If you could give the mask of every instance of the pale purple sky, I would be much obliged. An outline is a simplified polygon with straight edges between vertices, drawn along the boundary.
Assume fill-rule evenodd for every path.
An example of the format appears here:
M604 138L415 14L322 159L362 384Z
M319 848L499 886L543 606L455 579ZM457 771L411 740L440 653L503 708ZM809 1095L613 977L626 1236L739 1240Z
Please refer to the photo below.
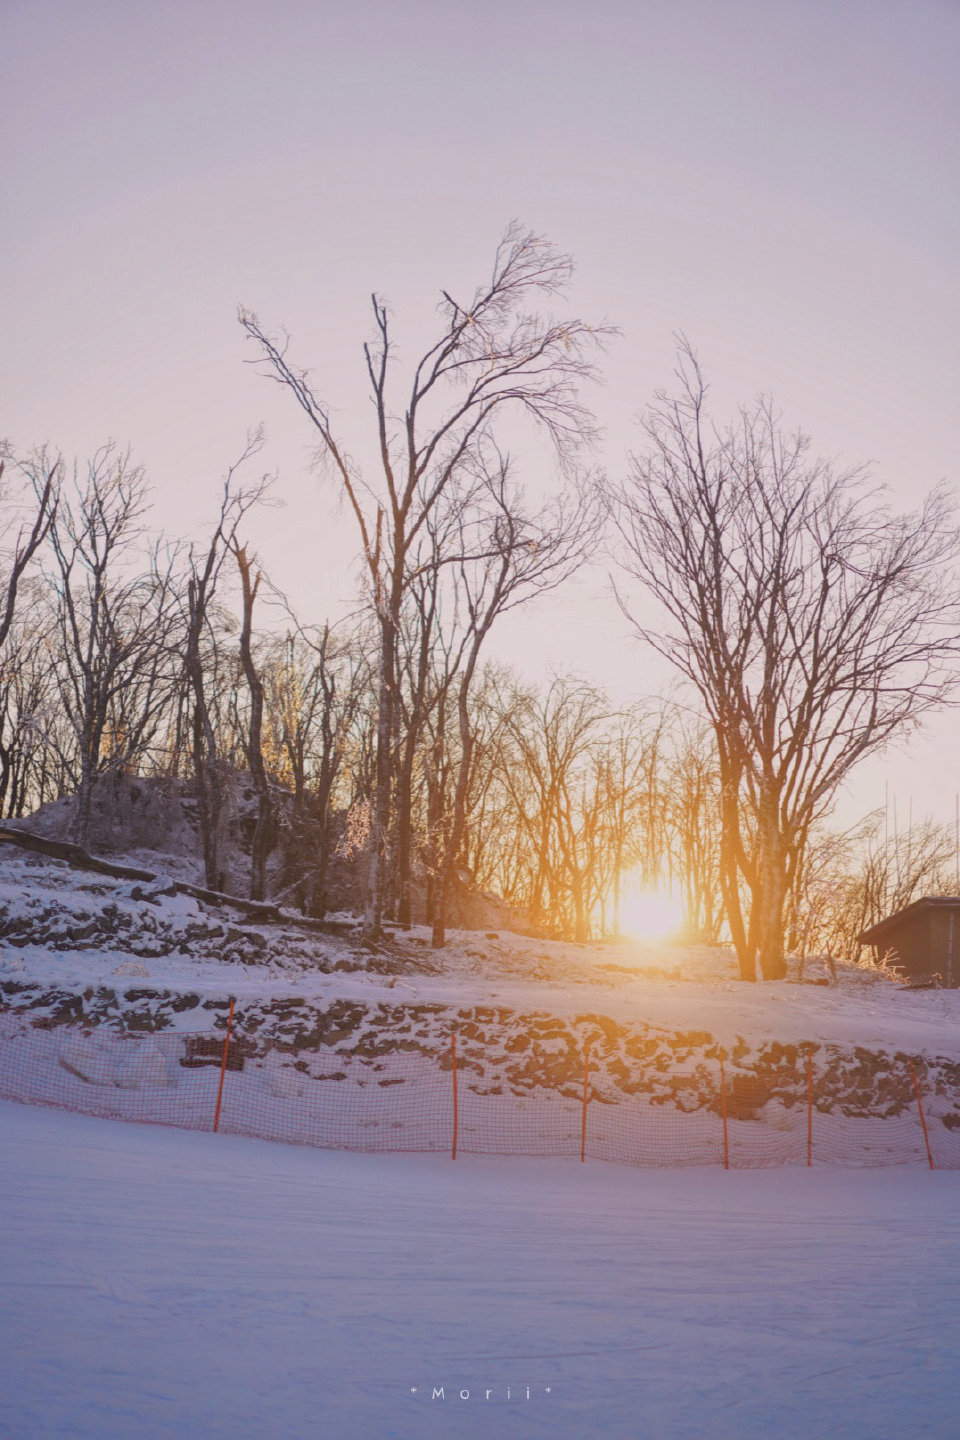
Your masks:
M578 261L571 310L621 326L596 406L607 428L604 463L618 472L635 437L633 418L672 372L673 331L685 330L701 353L721 412L763 388L825 453L846 463L874 459L876 476L907 502L956 469L960 226L960 6L949 0L539 0L399 0L346 4L253 0L6 0L0 8L4 217L0 238L0 431L21 447L48 440L68 454L85 454L109 436L131 445L157 487L157 521L180 534L200 531L249 426L267 422L266 468L278 467L284 507L257 522L261 557L308 618L333 617L353 601L352 533L308 463L313 439L291 402L249 367L234 313L239 301L292 334L292 355L310 367L352 450L363 456L368 421L359 362L372 288L389 298L408 355L427 332L438 288L464 293L486 272L499 233L513 216L550 237ZM501 633L498 652L535 676L549 665L577 669L623 695L642 692L650 664L631 644L599 571ZM899 756L865 770L849 803L855 811L881 799L886 774L901 801L951 818L960 776L959 716L949 718Z

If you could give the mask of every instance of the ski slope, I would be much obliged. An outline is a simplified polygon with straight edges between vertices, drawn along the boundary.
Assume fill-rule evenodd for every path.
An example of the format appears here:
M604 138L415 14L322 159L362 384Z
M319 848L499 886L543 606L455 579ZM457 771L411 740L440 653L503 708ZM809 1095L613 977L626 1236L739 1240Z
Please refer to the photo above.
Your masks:
M959 1347L960 1175L910 1167L883 1170L647 1171L543 1160L376 1156L288 1147L243 1138L128 1125L3 1102L0 1112L0 1296L0 1435L18 1440L228 1437L236 1440L410 1440L512 1436L544 1440L901 1440L905 1434L948 1440L958 1435L955 1366Z

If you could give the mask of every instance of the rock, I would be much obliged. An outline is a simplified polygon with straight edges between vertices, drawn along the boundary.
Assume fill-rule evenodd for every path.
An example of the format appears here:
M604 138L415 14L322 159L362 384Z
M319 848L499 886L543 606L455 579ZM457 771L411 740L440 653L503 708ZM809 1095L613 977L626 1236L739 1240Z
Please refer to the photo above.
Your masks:
M263 1078L267 1088L273 1096L283 1099L299 1098L303 1093L303 1077L291 1066L282 1065L277 1059L263 1067Z
M785 1133L797 1129L798 1121L782 1103L776 1100L769 1100L760 1108L755 1117L765 1126L776 1131Z
M121 1063L118 1070L116 1083L123 1088L133 1089L150 1088L169 1088L173 1083L163 1052L155 1041L144 1040L128 1047L133 1053L130 1059Z
M62 1068L87 1083L108 1086L117 1085L116 1065L114 1053L106 1048L103 1043L86 1036L75 1036L66 1041L59 1049L58 1061Z

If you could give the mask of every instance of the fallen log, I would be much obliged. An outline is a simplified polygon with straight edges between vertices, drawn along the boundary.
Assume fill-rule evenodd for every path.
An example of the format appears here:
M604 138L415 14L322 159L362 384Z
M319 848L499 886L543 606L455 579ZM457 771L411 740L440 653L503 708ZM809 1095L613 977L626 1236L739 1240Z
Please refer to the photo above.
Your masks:
M352 921L329 921L305 916L286 910L274 903L249 900L162 876L155 872L115 863L92 855L81 845L49 838L20 828L0 827L0 843L9 843L26 850L66 861L72 868L88 870L114 878L153 883L165 881L170 890L187 895L213 907L230 907L261 923L278 924L305 929L317 933L344 935L350 933L355 927Z
M90 870L117 878L150 881L158 879L154 873L133 867L118 865L91 855L80 845L41 836L24 830L1 827L0 832L0 843L11 843L27 850L65 860L73 867Z

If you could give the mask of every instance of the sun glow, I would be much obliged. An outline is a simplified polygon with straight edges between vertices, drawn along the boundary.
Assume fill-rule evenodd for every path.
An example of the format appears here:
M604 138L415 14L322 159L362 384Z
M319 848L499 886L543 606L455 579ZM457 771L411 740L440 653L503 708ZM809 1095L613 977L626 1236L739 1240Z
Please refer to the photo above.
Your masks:
M659 940L673 937L682 927L684 918L681 904L678 899L668 893L635 887L626 886L620 902L619 926L621 934L637 939Z

